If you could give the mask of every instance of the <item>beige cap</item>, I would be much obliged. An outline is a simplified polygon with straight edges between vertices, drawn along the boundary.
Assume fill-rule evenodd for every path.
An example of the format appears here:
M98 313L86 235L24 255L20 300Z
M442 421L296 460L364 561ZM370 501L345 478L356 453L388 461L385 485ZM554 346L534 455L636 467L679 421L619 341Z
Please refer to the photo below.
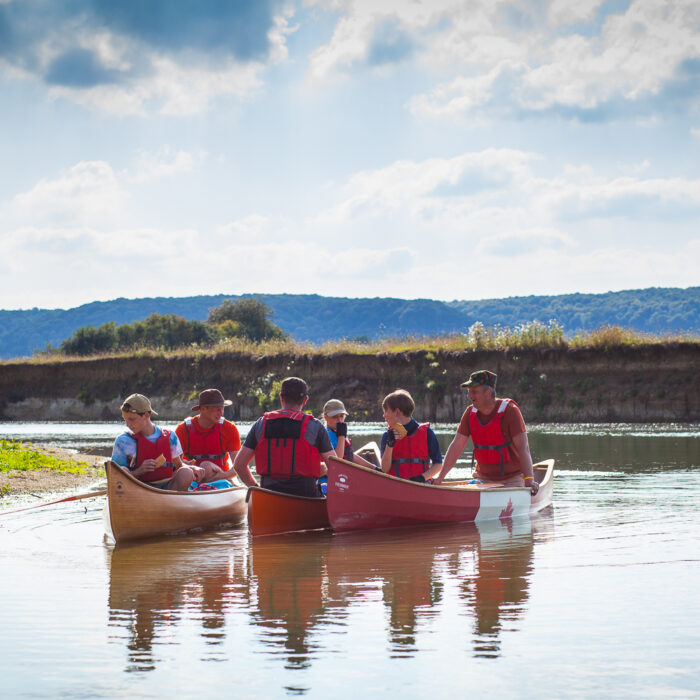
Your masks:
M327 401L323 408L323 414L332 417L341 414L349 415L342 401L335 399L331 399Z
M158 415L156 411L151 406L150 400L146 396L136 393L127 397L121 406L121 410L128 412L140 413L141 414L148 412L154 415Z

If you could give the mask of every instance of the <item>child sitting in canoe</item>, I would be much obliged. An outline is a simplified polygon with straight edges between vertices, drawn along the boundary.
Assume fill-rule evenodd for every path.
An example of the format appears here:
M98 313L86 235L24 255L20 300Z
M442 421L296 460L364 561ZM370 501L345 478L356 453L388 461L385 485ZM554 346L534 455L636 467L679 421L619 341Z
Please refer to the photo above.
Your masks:
M135 477L151 486L165 490L188 491L193 481L202 482L222 478L224 473L216 467L217 473L209 473L203 468L193 465L184 465L182 459L183 452L176 433L156 426L151 422L151 415L157 415L147 397L140 394L131 394L120 407L127 430L116 438L113 449L112 461L129 472Z
M337 399L331 399L324 404L323 413L323 417L326 429L330 439L332 447L336 451L336 455L341 458L359 465L374 469L375 465L362 457L354 453L350 439L348 436L348 427L345 420L349 414L345 408L343 402Z
M404 479L424 483L440 472L442 465L442 455L437 438L428 423L419 424L412 416L416 404L407 390L399 389L385 396L382 403L383 415L389 427L382 437L381 446L381 465L382 471Z

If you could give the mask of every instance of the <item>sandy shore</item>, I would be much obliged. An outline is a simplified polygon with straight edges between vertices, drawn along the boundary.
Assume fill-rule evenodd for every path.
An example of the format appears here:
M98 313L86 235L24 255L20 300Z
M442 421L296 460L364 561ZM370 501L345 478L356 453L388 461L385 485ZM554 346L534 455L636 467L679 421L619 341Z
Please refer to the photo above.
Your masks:
M62 459L83 463L86 468L86 473L82 474L63 473L51 470L17 471L0 472L0 493L8 496L31 493L53 492L86 486L105 478L104 463L106 458L103 456L78 453L74 451L50 445L33 444L31 449Z

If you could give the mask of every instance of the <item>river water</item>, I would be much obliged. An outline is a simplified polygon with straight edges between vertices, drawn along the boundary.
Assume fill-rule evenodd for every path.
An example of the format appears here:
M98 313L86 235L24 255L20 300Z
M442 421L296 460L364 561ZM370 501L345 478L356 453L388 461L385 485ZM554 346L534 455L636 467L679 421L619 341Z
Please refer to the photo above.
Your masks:
M370 696L413 698L460 696L520 698L697 698L700 688L700 426L548 425L528 429L534 458L556 458L554 506L535 517L480 525L456 525L335 536L324 532L252 540L244 528L114 548L103 541L102 498L67 503L0 517L0 694L3 698L202 697L356 697L358 692ZM120 424L0 424L0 435L107 454ZM380 426L350 424L356 445L379 437ZM456 426L436 426L444 450ZM454 475L467 474L466 455ZM26 497L0 507L28 502Z

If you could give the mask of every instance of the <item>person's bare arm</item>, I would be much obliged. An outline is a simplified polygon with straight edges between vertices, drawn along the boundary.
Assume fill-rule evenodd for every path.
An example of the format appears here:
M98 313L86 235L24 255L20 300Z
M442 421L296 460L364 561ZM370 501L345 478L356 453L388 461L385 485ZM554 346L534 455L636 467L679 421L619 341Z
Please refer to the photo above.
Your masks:
M532 460L529 447L529 443L527 438L527 434L524 432L512 437L514 447L520 457L521 467L521 471L525 479L525 485L530 487L533 495L537 493L539 489L539 485L534 479L534 473Z
M446 452L439 475L435 478L434 483L439 485L444 480L446 476L453 467L463 452L470 437L457 432Z
M254 454L254 450L247 447L243 446L237 454L234 461L233 467L235 471L244 484L250 487L257 486L257 483L248 465Z
M376 469L376 465L370 462L359 455L353 453L353 463L372 469Z
M338 457L335 450L332 450L327 452L321 453L321 459L323 460L321 466L321 476L325 476L328 472L327 466L328 460L332 457Z

